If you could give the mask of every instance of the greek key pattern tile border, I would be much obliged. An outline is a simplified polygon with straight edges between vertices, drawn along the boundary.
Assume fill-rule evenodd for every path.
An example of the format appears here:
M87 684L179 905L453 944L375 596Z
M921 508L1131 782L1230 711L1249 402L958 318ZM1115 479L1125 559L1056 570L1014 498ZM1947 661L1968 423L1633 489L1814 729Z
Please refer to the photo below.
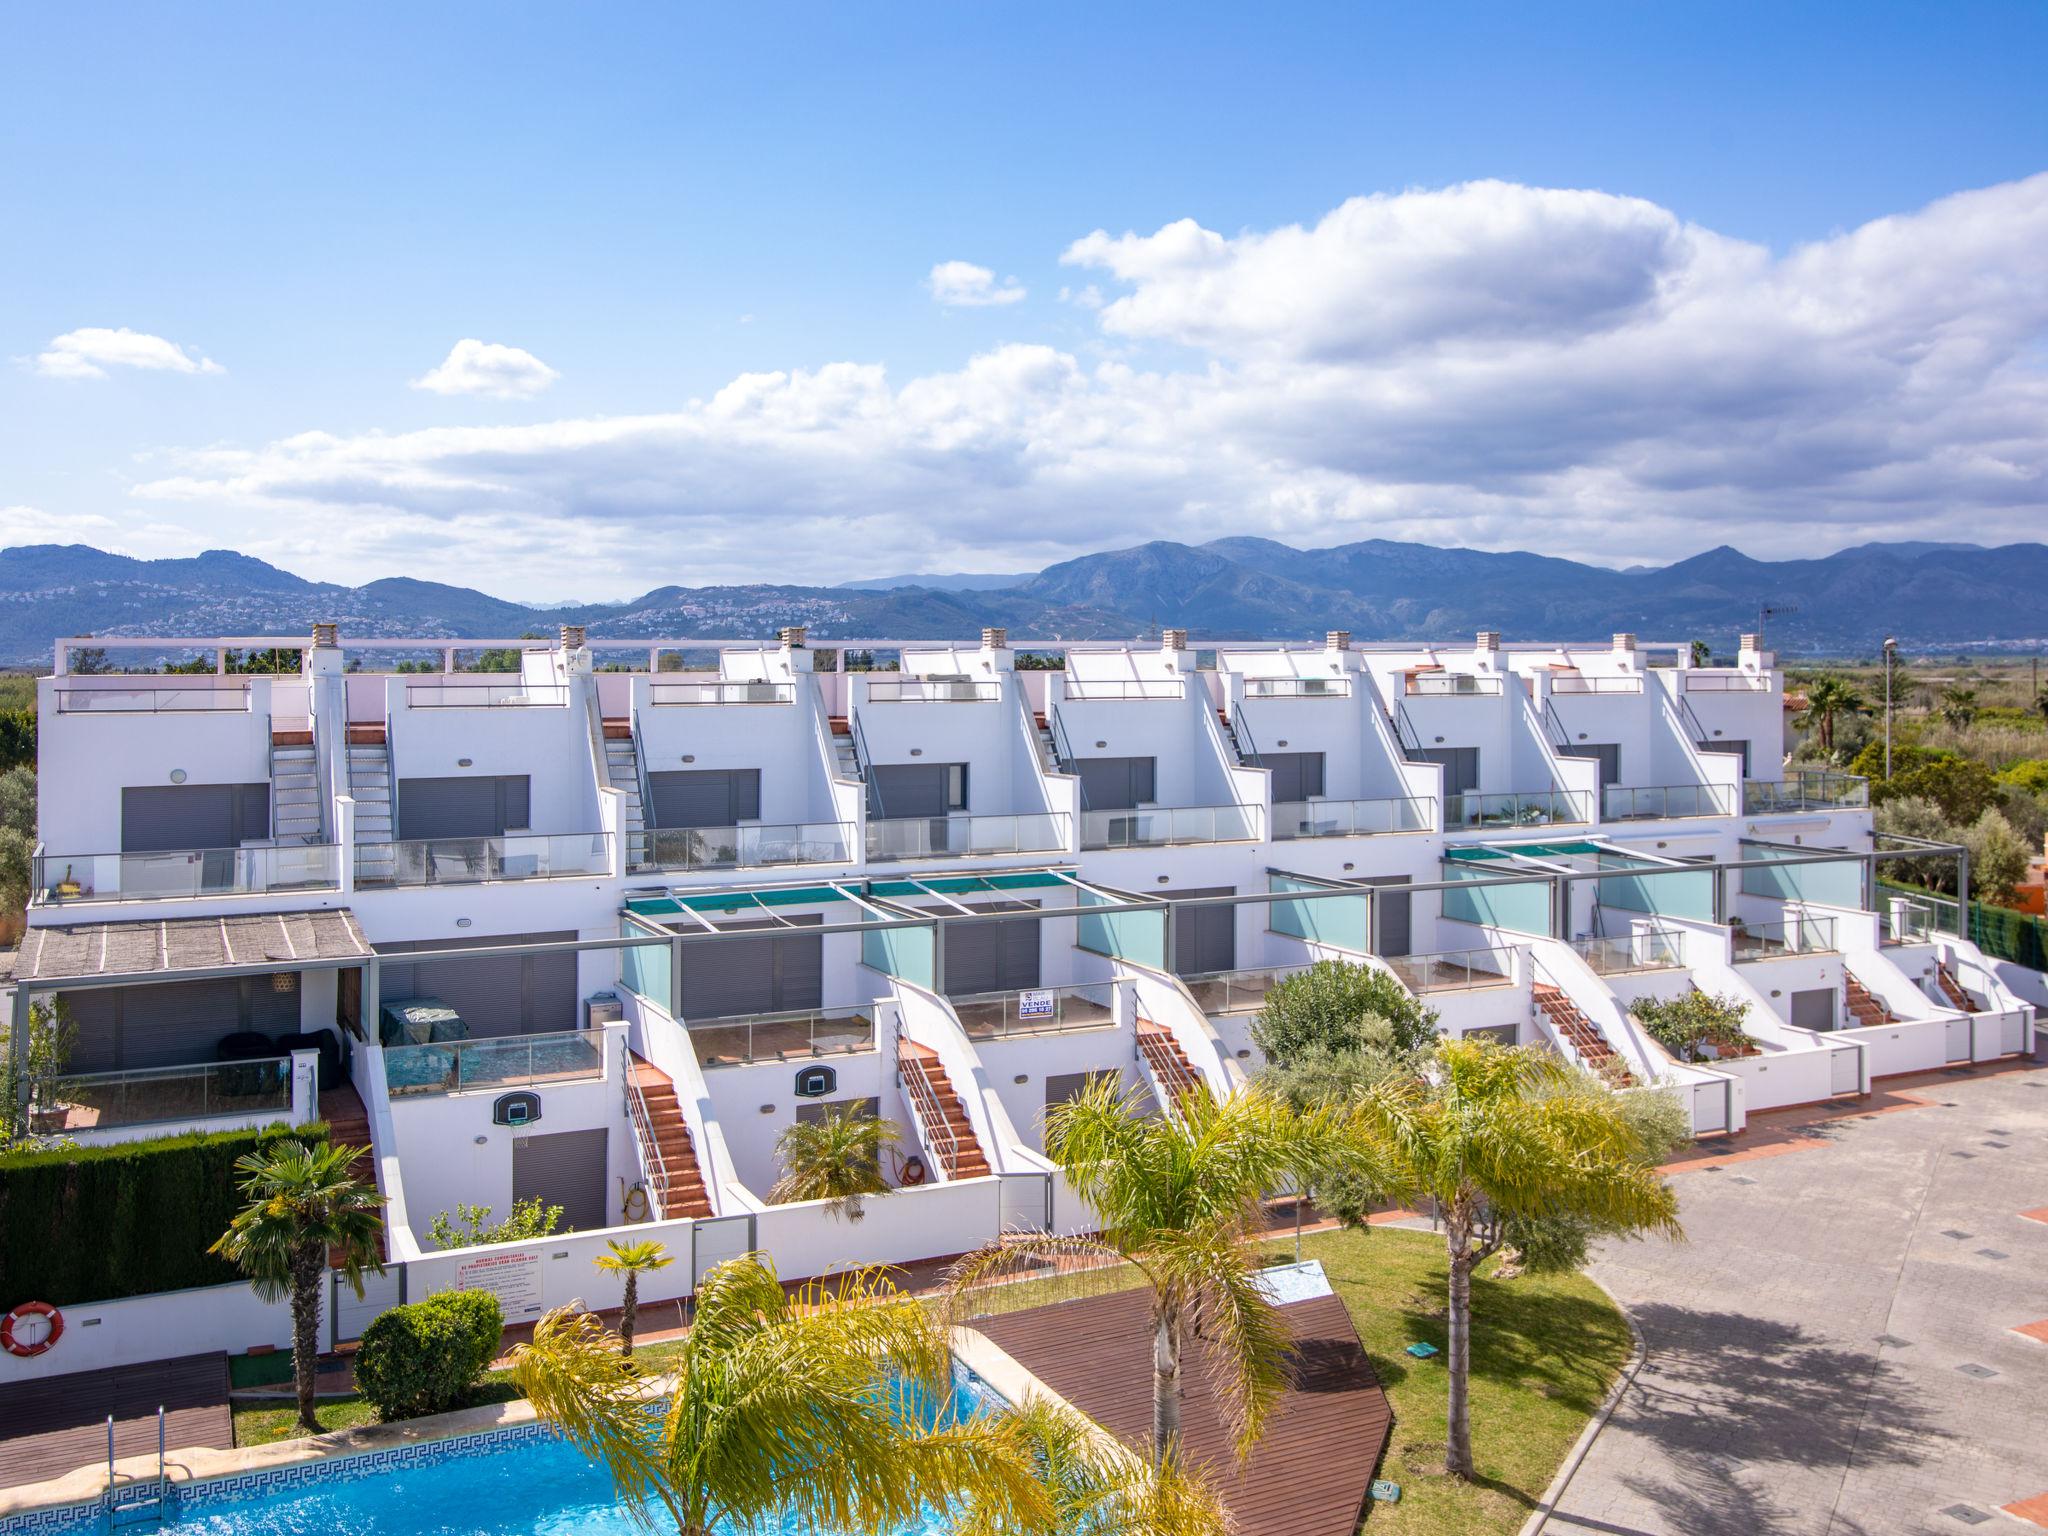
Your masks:
M348 1455L325 1457L289 1465L174 1486L166 1502L180 1510L266 1496L336 1481L345 1481L397 1470L418 1469L482 1451L492 1451L522 1443L556 1438L552 1425L538 1422ZM104 1499L52 1507L0 1518L0 1536L76 1536L105 1529L107 1504ZM140 1490L130 1484L131 1494Z

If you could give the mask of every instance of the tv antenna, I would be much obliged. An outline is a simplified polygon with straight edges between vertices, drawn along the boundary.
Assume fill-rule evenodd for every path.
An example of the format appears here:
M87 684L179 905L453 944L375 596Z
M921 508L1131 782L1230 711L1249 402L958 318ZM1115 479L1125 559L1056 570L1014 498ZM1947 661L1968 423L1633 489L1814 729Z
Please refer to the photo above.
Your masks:
M1757 634L1759 651L1766 649L1764 640L1767 623L1770 619L1799 612L1798 605L1789 603L1760 603Z

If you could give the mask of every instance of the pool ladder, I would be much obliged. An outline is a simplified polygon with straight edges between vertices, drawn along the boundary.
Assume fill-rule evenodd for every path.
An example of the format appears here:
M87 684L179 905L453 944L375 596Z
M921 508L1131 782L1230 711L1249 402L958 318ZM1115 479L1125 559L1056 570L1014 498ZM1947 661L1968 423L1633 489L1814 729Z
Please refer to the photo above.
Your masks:
M157 1413L158 1445L158 1472L152 1484L136 1483L127 1492L132 1496L124 1498L117 1484L115 1468L115 1419L110 1413L107 1420L107 1485L106 1500L109 1530L115 1530L146 1524L161 1525L165 1517L171 1489L167 1479L165 1462L166 1420L164 1408L160 1405Z

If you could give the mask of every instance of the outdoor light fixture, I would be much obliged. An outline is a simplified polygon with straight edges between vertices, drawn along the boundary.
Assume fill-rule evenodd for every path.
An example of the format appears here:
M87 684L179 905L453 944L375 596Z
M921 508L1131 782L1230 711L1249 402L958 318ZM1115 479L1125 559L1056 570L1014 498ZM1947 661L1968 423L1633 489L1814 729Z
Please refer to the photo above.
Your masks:
M694 763L696 760L695 754L683 754L680 760L684 763Z
M455 920L455 926L460 929L468 929L472 924L472 919L468 917L460 917Z
M457 767L467 768L473 765L473 759L466 757L457 759Z
M187 771L181 768L170 770L169 779L172 784L183 784L187 778Z
M488 1145L489 1137L483 1134L478 1134L473 1139L474 1144L478 1146L483 1146Z
M1013 1081L1016 1085L1023 1085L1028 1083L1029 1079L1029 1074L1019 1073L1014 1076Z
M288 971L272 972L271 981L273 992L280 994L289 994L297 989L297 973Z
M920 747L914 747L909 749L909 754L913 757L918 757L923 755L923 749Z

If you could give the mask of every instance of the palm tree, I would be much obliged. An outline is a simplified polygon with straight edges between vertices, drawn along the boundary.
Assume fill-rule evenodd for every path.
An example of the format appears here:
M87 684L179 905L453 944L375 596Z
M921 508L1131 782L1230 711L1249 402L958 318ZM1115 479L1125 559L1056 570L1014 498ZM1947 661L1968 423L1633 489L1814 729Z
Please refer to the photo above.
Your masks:
M1966 730L1974 719L1977 709L1977 692L1975 688L1954 685L1944 689L1939 697L1938 712L1945 723L1957 731Z
M1070 1407L1041 1397L1008 1412L1005 1424L1037 1471L1051 1505L1050 1519L1034 1529L1033 1536L1228 1536L1231 1526L1223 1505L1205 1476L1173 1457L1156 1466ZM954 1536L1007 1536L1015 1528L1001 1519L1003 1512L968 1506L953 1523Z
M769 1190L768 1201L778 1204L815 1200L830 1200L832 1213L855 1223L863 1218L863 1196L888 1194L889 1188L881 1173L881 1152L897 1144L901 1137L897 1124L851 1106L827 1106L819 1119L794 1122L779 1136L775 1150L785 1172Z
M630 1359L632 1355L638 1303L638 1277L640 1273L659 1271L675 1262L660 1242L651 1240L628 1244L608 1239L608 1253L597 1256L592 1263L602 1271L624 1275L624 1291L619 1329L622 1358Z
M360 1299L364 1271L381 1274L382 1195L351 1173L362 1148L336 1145L309 1145L290 1139L240 1158L235 1165L248 1203L210 1249L240 1266L263 1301L290 1298L293 1321L293 1359L299 1424L310 1433L320 1433L314 1406L321 1290L330 1266L339 1270Z
M1219 1103L1204 1091L1184 1096L1173 1114L1144 1116L1107 1076L1047 1114L1046 1149L1074 1189L1093 1206L1101 1227L1095 1235L1010 1234L957 1261L946 1280L953 1311L962 1311L970 1290L1020 1265L1078 1257L1120 1260L1133 1265L1152 1294L1154 1462L1163 1468L1174 1452L1180 1433L1182 1348L1191 1327L1203 1338L1240 1455L1249 1454L1269 1408L1284 1386L1289 1349L1285 1325L1256 1283L1258 1259L1248 1240L1263 1228L1260 1199L1312 1160L1304 1149L1319 1139L1335 1147L1332 1117L1316 1110L1299 1116L1268 1095L1247 1089Z
M1859 691L1845 679L1832 673L1823 673L1814 679L1805 690L1807 706L1804 712L1795 718L1795 725L1814 729L1819 746L1824 752L1833 754L1835 742L1836 717L1868 714L1872 707Z
M1423 1078L1382 1081L1358 1100L1359 1129L1393 1159L1409 1189L1437 1202L1448 1256L1449 1432L1445 1470L1468 1481L1474 1475L1468 1398L1472 1274L1503 1246L1503 1223L1512 1218L1573 1217L1597 1221L1610 1230L1653 1231L1680 1237L1674 1192L1640 1157L1640 1140L1609 1097L1555 1091L1570 1082L1571 1070L1560 1058L1533 1048L1510 1048L1471 1038L1441 1041Z
M546 1314L511 1363L517 1387L574 1445L607 1465L622 1497L643 1513L659 1502L684 1536L707 1536L716 1523L751 1530L777 1522L866 1536L897 1531L929 1506L962 1503L1008 1514L1030 1530L1048 1513L1045 1493L1001 1418L962 1418L941 1410L929 1423L905 1421L906 1401L944 1402L953 1371L948 1336L938 1318L871 1270L786 1291L765 1255L752 1254L715 1266L698 1287L694 1324L668 1365L675 1374L659 1407L595 1315L562 1307Z

